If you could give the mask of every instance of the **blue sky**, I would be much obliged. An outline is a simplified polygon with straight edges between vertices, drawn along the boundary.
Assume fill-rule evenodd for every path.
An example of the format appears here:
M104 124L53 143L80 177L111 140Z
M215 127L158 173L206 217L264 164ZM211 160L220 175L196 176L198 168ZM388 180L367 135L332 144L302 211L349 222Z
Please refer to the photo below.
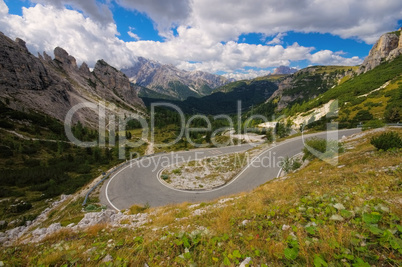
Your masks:
M402 25L402 2L394 0L381 1L367 0L363 6L359 0L320 1L304 0L285 0L280 2L271 0L223 0L219 1L211 0L85 0L0 0L0 30L12 38L19 37L25 40L31 52L35 53L45 51L50 55L55 46L63 47L80 62L84 61L92 66L100 57L119 68L130 67L139 55L166 64L172 64L182 69L208 71L239 79L265 75L280 65L301 68L311 65L355 65L360 64L380 35L385 32L399 29Z

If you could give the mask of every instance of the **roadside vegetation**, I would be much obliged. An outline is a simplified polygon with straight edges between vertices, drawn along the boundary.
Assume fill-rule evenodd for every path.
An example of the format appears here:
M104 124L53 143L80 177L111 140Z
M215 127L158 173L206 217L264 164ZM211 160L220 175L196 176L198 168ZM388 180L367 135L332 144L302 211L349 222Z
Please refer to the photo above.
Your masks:
M401 191L402 177L400 149L385 151L377 150L370 142L371 138L380 136L381 132L375 130L362 133L343 144L345 152L339 156L339 166L332 166L314 158L304 169L267 183L250 192L215 201L195 205L183 204L150 209L134 208L135 212L147 212L152 219L141 228L111 228L106 225L96 226L78 233L62 231L48 238L40 244L29 244L0 249L0 257L6 265L74 265L99 266L142 265L146 263L150 266L237 266L250 256L249 265L270 266L397 266L402 264L402 226ZM395 129L391 131L402 135L402 130Z
M118 158L118 151L114 148L81 148L69 143L64 133L64 127L59 121L40 114L16 111L1 106L0 119L0 202L0 221L4 221L1 226L2 230L23 225L28 221L34 220L43 210L49 206L49 202L62 194L72 194L113 166L121 162ZM96 131L89 129L79 124L73 127L73 132L78 139L85 141L91 141L96 140L98 135Z

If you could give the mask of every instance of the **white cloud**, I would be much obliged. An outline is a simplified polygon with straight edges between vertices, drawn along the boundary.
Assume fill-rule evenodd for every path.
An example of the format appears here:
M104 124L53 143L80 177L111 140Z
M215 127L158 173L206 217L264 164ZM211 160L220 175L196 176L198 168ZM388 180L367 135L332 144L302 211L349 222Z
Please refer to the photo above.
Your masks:
M230 73L222 75L225 76L227 78L237 80L245 80L252 79L258 77L266 76L272 73L270 72L272 71L264 70L249 70L247 71Z
M358 65L362 63L362 61L359 57L345 58L341 56L342 52L339 52L335 53L329 50L323 50L312 54L309 58L309 60L313 63L323 65L342 65L349 66Z
M8 14L9 10L7 5L5 4L3 0L0 0L0 15L4 16Z
M238 69L247 67L264 68L273 67L281 65L289 65L291 61L303 60L308 58L313 48L299 46L297 43L287 47L279 45L273 46L238 43L231 41L224 44L219 43L210 46L207 42L205 46L201 40L195 42L191 41L197 38L197 34L190 34L189 39L179 37L163 43L159 42L141 41L128 43L127 46L133 51L147 58L175 65L186 70L192 70L196 69L205 71L214 72L222 71L227 72L232 72ZM198 63L188 63L194 61Z
M359 0L342 0L336 1L318 0L314 1L308 0L290 0L286 1L268 0L252 0L248 1L232 0L221 1L209 0L198 1L194 0L193 11L191 20L193 28L196 25L215 40L233 40L242 33L255 32L262 33L268 36L287 31L331 33L345 38L356 37L369 43L373 43L382 33L395 28L402 15L402 2L398 0L388 0L382 1L368 0L363 3Z
M278 44L282 44L283 42L283 38L288 35L285 33L279 33L270 41L266 43L269 45Z
M141 39L139 36L131 31L128 31L127 34L132 38L138 41L139 40Z
M99 22L103 24L108 24L113 22L113 14L109 8L106 4L102 4L94 0L29 0L35 3L39 3L43 5L50 5L56 8L60 9L64 9L64 6L67 5L72 7L83 12L85 15L89 16L93 20Z
M332 33L344 38L355 37L372 43L384 32L394 28L397 21L402 15L402 2L394 0L377 1L368 0L363 4L357 0L341 0L334 2L323 0L290 0L286 1L262 0L241 1L237 0L188 0L184 1L166 0L114 0L120 5L128 9L146 13L154 22L161 35L167 37L164 42L141 40L131 27L127 33L136 41L124 42L118 38L119 34L109 7L111 0L106 0L101 4L95 0L82 1L78 0L31 0L41 4L28 8L24 8L22 16L9 15L6 4L0 0L0 30L12 38L19 37L25 40L31 52L46 52L51 54L56 45L63 47L80 62L86 61L91 67L100 57L118 68L129 67L139 55L167 64L172 64L187 70L201 70L211 72L228 72L227 77L250 78L261 71L243 71L247 68L265 69L282 65L289 66L291 62L306 60L313 64L354 65L362 63L359 57L346 58L339 52L326 50L318 51L311 47L303 47L296 43L289 45L282 42L287 31ZM265 45L255 45L236 42L241 34L259 33L263 36L273 36ZM173 35L170 31L173 25L177 25L177 35ZM65 9L66 4L80 11Z
M128 9L132 10L136 10L140 12L145 13L156 23L157 28L162 36L166 37L171 36L170 32L170 28L175 25L178 25L186 20L190 14L191 10L191 0L179 0L181 1L173 0L116 0L116 3Z
M81 13L73 10L63 9L59 9L52 6L44 6L39 4L34 7L24 8L22 17L14 15L7 15L0 17L0 30L12 38L20 37L26 41L28 47L32 53L45 51L52 56L55 47L59 46L64 48L80 62L85 61L92 67L97 60L102 58L111 64L118 67L131 66L136 59L132 52L127 47L125 43L117 38L118 32L114 23L110 23L106 25L102 25L89 18L85 18Z
M128 28L130 29L127 33L129 36L137 41L141 39L138 35L133 32L135 29L136 28L130 27Z

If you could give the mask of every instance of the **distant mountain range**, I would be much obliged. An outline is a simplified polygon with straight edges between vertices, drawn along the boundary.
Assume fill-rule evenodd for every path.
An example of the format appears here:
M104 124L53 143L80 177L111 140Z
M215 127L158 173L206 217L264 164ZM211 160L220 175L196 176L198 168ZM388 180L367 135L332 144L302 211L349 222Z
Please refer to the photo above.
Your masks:
M157 98L162 98L166 97L180 100L184 100L189 97L197 97L209 95L214 89L230 82L231 81L222 76L200 71L187 71L181 70L171 65L166 65L140 57L133 67L121 70L130 80L133 83L148 89L140 89L140 95L148 96L153 93L148 90L155 92L160 96Z
M296 68L292 68L285 66L280 66L274 70L273 75L277 75L290 74L296 73L298 70Z

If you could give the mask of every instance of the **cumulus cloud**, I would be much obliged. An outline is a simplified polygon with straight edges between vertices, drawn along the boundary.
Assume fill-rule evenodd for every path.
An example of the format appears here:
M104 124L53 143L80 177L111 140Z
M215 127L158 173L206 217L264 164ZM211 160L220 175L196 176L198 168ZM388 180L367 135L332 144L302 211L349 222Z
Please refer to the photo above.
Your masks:
M288 35L285 33L278 33L272 40L267 42L268 45L281 44L283 43L283 38Z
M138 35L133 32L135 29L136 28L130 27L128 28L130 29L127 33L129 36L137 41L141 39Z
M252 79L258 77L266 76L272 73L268 70L253 70L253 69L251 70L239 72L229 73L222 75L229 79L240 80L245 80Z
M3 16L7 15L9 11L8 7L4 2L3 0L0 0L0 15L4 15Z
M290 46L285 47L281 45L272 46L247 44L230 41L225 44L219 43L211 46L205 45L201 42L193 42L184 38L179 37L167 42L154 42L146 41L130 42L127 45L131 50L148 58L161 61L165 63L176 65L180 68L188 70L195 70L195 69L212 72L224 71L225 72L232 72L238 69L247 67L264 68L273 67L281 65L289 65L291 61L296 61L308 58L313 48L300 46L296 43ZM197 63L189 63L194 61Z
M313 63L323 65L344 65L349 66L358 65L362 63L362 61L359 57L345 58L341 56L344 52L335 52L335 53L329 50L323 50L312 54L309 58L309 60Z
M85 61L91 66L99 59L103 58L111 64L118 67L131 66L136 59L132 52L127 47L125 43L117 38L118 32L114 23L110 23L106 25L101 25L77 11L65 9L61 9L51 6L44 6L38 3L35 7L23 8L23 15L19 16L6 14L0 18L0 30L10 37L13 38L19 37L25 40L29 49L33 53L45 51L52 55L55 47L59 46L64 48L80 62Z
M171 35L169 33L171 27L177 25L186 21L189 16L191 12L191 0L179 0L181 1L173 0L115 0L118 4L128 9L135 10L140 12L145 13L155 22L156 26L160 33L160 35L167 37Z
M45 51L51 54L56 45L63 47L80 62L86 61L91 67L100 57L118 68L130 67L135 62L138 55L188 70L201 70L211 72L226 72L228 77L239 79L251 78L257 75L267 73L266 69L305 60L313 64L338 65L356 65L363 61L357 57L347 58L340 52L326 50L318 51L314 48L301 46L297 43L284 45L283 39L287 31L312 32L328 32L345 38L354 37L371 43L377 39L380 34L393 28L397 20L401 17L402 3L392 0L382 2L367 0L363 6L358 0L340 0L336 2L320 0L289 0L285 1L259 0L242 1L238 0L188 0L184 1L166 0L115 0L116 3L128 9L146 13L154 22L161 35L166 37L163 42L141 40L133 28L129 28L128 34L134 39L130 43L118 39L119 33L109 8L110 1L106 0L100 3L95 0L82 1L78 0L31 0L41 4L28 8L24 8L22 16L10 15L4 1L0 0L0 30L12 38L19 37L27 41L29 49L34 53ZM257 45L237 42L240 35L246 33L256 33L273 37L265 44ZM172 26L176 27L177 34L170 33ZM66 5L78 10L66 9Z
M193 1L192 25L197 25L207 34L217 40L233 40L242 33L253 32L263 33L268 36L287 31L331 33L346 38L356 37L369 43L373 43L380 34L396 27L402 13L402 2L398 0L388 0L384 1L368 0L363 3L359 0L344 0L334 1L318 0L314 1L308 0L289 0L285 1L269 0L252 0L248 1L234 0L225 0L219 1L211 0Z
M100 3L95 0L29 0L34 3L39 3L43 5L50 5L56 8L60 9L64 9L65 4L73 8L82 11L85 15L89 16L93 20L97 21L103 24L108 24L113 22L113 15L108 6L108 5Z

